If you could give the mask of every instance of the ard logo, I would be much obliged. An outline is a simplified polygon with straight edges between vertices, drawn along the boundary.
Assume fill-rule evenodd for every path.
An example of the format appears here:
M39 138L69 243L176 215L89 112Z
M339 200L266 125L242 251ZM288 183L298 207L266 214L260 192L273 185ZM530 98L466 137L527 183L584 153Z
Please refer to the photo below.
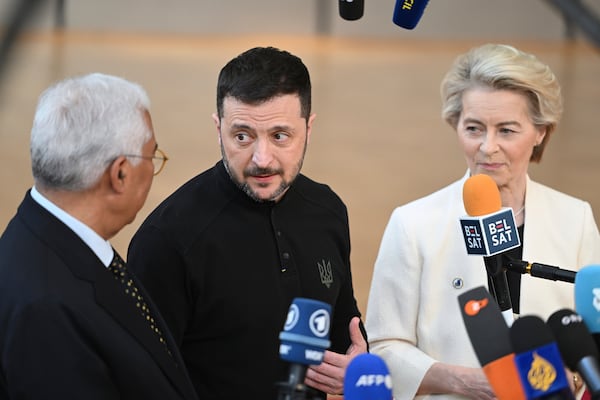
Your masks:
M330 287L333 282L333 275L331 266L330 261L329 261L322 260L322 261L317 263L320 275L321 282L328 288L330 288Z

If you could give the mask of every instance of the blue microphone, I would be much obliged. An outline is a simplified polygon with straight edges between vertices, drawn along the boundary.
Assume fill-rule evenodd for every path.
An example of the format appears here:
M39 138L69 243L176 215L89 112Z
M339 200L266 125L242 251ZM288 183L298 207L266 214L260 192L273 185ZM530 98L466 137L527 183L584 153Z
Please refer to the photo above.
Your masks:
M413 29L417 25L423 14L429 0L396 0L393 17L393 23L406 29Z
M348 365L345 373L344 382L344 400L393 400L391 377L387 366L382 358L372 353L363 353L354 357Z
M600 265L590 265L582 268L575 274L575 310L580 315L595 341L597 347L600 349Z
M290 363L290 370L287 382L279 383L279 399L296 399L300 395L305 394L308 389L304 384L307 366L321 364L325 352L330 346L329 336L331 308L329 304L316 300L304 298L294 298L289 308L287 317L282 331L279 336L281 342L279 350L280 358Z

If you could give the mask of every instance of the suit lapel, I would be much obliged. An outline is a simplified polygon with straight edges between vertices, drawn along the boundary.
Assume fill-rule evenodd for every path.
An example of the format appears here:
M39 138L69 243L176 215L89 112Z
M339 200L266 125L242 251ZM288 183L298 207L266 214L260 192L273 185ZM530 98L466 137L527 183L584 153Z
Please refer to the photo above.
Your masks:
M149 296L144 290L139 281L135 281L138 288L153 311L155 319L165 338L172 353L172 358L168 353L139 311L133 305L131 299L127 296L109 271L98 268L94 282L97 302L108 312L146 348L175 386L181 390L186 387L186 383L183 364L176 345L172 339L167 327L157 311L156 306L149 300Z
M176 344L172 338L165 323L139 281L135 281L152 310L174 357L169 356L165 349L140 313L122 289L120 285L92 251L72 230L32 199L28 192L20 207L18 213L28 227L38 235L63 261L77 278L91 282L95 289L97 303L103 308L148 351L175 387L187 398L196 398L189 380Z

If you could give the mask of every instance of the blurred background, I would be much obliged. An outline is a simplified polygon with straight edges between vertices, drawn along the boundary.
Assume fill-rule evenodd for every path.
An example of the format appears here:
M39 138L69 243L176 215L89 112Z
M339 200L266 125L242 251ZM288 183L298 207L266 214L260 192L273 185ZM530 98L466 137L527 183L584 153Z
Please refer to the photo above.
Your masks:
M270 45L285 49L301 57L309 68L313 83L313 106L317 116L303 171L313 179L329 184L346 202L350 217L355 288L360 307L365 312L371 274L383 231L393 208L432 192L461 177L467 168L452 129L440 119L439 83L455 57L472 47L488 42L502 42L533 53L550 65L562 83L565 101L565 114L540 164L532 167L529 175L542 183L590 202L600 225L600 169L598 116L600 112L600 0L431 0L417 26L412 31L393 24L394 0L365 0L364 16L352 22L339 17L337 0L274 1L192 0L76 0L30 1L0 0L0 11L3 39L0 55L0 226L3 231L32 182L29 155L29 133L38 95L53 82L64 77L98 71L121 76L142 84L150 94L156 138L171 159L162 173L156 177L147 202L135 221L111 241L120 253L125 255L130 238L147 214L171 192L199 172L213 165L220 158L216 132L210 116L215 110L215 89L218 72L227 61L250 47Z

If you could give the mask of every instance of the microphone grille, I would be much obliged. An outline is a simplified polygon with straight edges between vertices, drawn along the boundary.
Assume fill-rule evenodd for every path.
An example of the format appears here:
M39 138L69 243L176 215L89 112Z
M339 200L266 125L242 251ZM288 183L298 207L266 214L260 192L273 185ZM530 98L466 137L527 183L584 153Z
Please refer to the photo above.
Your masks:
M339 0L339 12L341 17L346 20L352 21L360 19L364 13L364 0Z
M387 365L381 357L372 353L363 353L354 357L348 365L346 371L344 379L344 400L359 400L363 399L376 400L392 400L392 383L390 374Z
M497 186L495 182L490 176L483 174L477 174L468 178L465 182L463 188L463 199L465 210L469 216L479 216L497 212L502 206L500 194Z
M598 357L598 351L595 343L580 315L569 309L563 309L557 311L550 316L547 322L555 337L561 354L565 363L571 370L576 370L578 362L586 356L592 356L597 359Z
M597 306L600 304L600 265L588 265L583 267L576 273L575 280L575 310L583 319L587 327L592 334L597 335L600 331L600 307Z
M283 329L279 334L280 344L279 354L282 359L286 361L306 365L317 365L321 363L325 351L329 348L331 343L329 338L331 307L328 303L312 299L297 297L292 300Z
M511 342L515 353L520 353L532 350L533 349L554 343L555 341L554 335L550 329L542 319L534 315L526 315L515 320L509 330Z

